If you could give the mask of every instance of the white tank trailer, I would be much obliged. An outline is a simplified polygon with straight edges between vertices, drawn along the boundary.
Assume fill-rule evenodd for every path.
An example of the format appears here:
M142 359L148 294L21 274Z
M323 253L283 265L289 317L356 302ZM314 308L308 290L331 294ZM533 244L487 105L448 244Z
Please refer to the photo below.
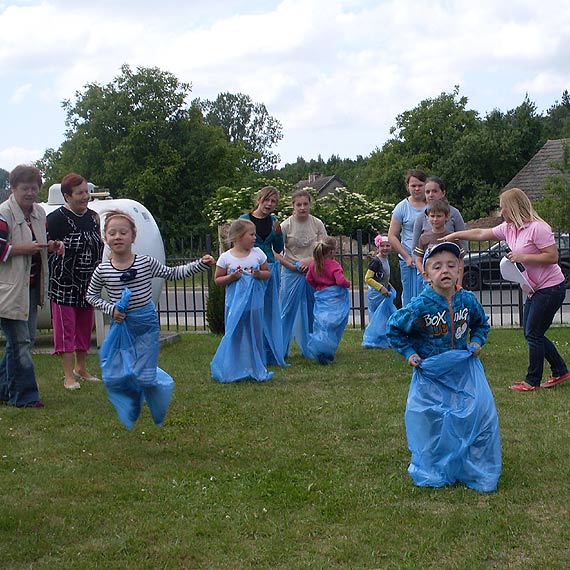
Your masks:
M121 210L131 215L136 222L137 230L137 236L132 248L135 253L147 255L154 257L165 264L165 250L159 229L152 215L145 206L131 199L112 199L107 191L97 192L95 187L92 183L88 183L88 187L93 199L89 202L89 208L98 213L101 219L101 230L104 225L106 213L112 210ZM65 203L61 190L61 184L54 184L49 188L48 201L39 204L45 211L47 215ZM38 328L45 329L52 328L49 302L46 302L38 314ZM104 322L100 312L96 310L97 345L100 345L104 336ZM154 279L152 287L154 302L157 304L163 284L163 279ZM103 260L109 259L110 248L105 245L103 256Z

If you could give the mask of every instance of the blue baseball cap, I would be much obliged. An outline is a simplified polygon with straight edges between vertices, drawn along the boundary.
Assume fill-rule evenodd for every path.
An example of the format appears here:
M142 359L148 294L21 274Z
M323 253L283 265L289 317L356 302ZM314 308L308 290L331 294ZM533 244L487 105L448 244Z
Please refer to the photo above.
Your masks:
M428 258L434 254L443 251L449 251L453 253L458 259L461 257L461 249L456 243L452 242L441 242L434 244L430 244L426 250L423 257L423 261L424 267Z

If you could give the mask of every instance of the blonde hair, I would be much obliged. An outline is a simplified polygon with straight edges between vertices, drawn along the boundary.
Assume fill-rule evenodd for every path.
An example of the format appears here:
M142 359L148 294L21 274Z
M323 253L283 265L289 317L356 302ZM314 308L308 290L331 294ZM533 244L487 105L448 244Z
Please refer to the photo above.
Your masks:
M544 221L537 213L534 209L530 200L526 194L520 188L512 188L503 192L500 196L500 204L509 220L518 228L527 223L535 221Z
M337 242L335 238L329 236L322 238L315 246L313 252L313 256L315 267L315 274L318 275L322 272L324 263L325 255L336 249L337 245Z
M227 234L226 241L230 246L242 235L249 229L252 227L255 229L255 225L250 220L238 218L232 222L228 230Z
M106 214L103 231L103 234L106 234L108 227L109 222L113 219L119 217L124 218L129 223L131 230L133 234L133 241L136 237L136 233L137 233L135 221L132 216L127 213L120 210L109 210Z

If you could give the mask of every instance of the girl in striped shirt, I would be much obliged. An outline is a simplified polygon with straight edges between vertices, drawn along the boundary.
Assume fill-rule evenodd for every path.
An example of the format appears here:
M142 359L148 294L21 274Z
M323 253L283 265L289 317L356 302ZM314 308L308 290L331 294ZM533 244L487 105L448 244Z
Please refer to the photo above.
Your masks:
M120 419L128 429L132 428L141 412L143 404L146 399L156 426L161 426L172 395L174 380L158 367L160 325L152 299L151 281L154 277L176 280L206 269L215 263L210 255L203 256L200 260L178 267L167 267L154 258L143 255L136 255L131 249L136 236L136 226L132 217L122 211L110 211L106 217L104 227L104 237L111 250L111 258L98 266L93 273L87 292L87 301L102 312L112 315L113 321L108 335L100 349L101 370L109 399L114 406ZM105 286L109 300L104 300L100 294Z
M128 310L130 311L147 305L152 299L152 278L161 278L171 280L177 280L207 269L216 263L211 255L205 255L199 260L177 267L167 267L154 258L148 256L135 254L131 249L136 237L136 224L129 214L116 210L107 213L104 226L104 237L111 250L111 259L100 264L95 270L88 288L87 299L91 305L105 313L112 315L115 321L122 322L127 314L116 309L116 303L121 297L124 288L128 287L131 291ZM105 300L101 295L104 286L110 300Z

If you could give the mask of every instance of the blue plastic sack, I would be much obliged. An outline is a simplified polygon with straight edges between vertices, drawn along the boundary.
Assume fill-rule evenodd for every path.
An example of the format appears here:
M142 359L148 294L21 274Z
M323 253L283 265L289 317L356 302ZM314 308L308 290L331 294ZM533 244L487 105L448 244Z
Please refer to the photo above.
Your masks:
M279 301L280 273L280 264L276 262L274 263L269 263L270 273L270 278L262 282L265 286L264 309L264 324L263 329L264 335L265 357L265 363L275 365L286 366L283 339L283 331Z
M159 347L159 327L158 316L152 302L142 307L129 312L122 323L112 322L110 330L102 345L99 353L103 380L110 400L114 407L121 422L130 430L140 415L145 399L154 422L159 428L162 424L171 400L174 384L173 378L157 366ZM122 297L116 305L121 312L126 312L131 292L125 287Z
M306 280L305 274L282 267L281 274L280 298L283 333L284 355L288 357L293 337L301 350L304 357L310 358L308 347L309 334L313 331L313 314L315 290L310 286Z
M374 288L369 286L368 291L368 304L369 322L364 332L362 346L368 348L389 348L390 344L386 332L386 324L390 315L396 311L394 302L397 293L393 287L389 290L389 295L385 296Z
M322 364L327 364L333 361L348 320L350 309L350 294L349 289L334 285L315 293L314 315L313 332L309 335L308 346L309 357L317 360Z
M452 350L423 360L419 367L414 368L405 413L405 422L411 461L408 471L416 485L436 487L462 482L469 487L480 492L491 492L496 490L501 470L501 445L498 418L493 396L480 361L477 357L473 357L471 346L469 350Z
M225 300L225 333L211 362L211 374L213 378L221 382L232 382L247 378L263 381L271 379L273 372L268 372L266 368L266 357L264 341L264 301L265 287L263 281L255 278L249 274L243 273L241 277L227 286Z

